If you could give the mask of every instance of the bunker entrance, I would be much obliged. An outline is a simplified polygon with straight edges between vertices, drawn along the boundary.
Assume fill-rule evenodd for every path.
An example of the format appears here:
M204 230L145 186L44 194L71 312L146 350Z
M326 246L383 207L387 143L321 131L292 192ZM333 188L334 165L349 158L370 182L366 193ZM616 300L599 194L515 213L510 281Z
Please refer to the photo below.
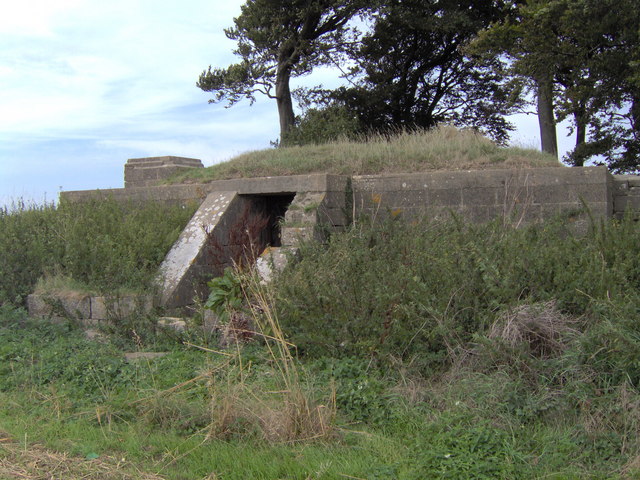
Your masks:
M252 213L257 216L264 218L266 225L261 231L259 241L261 248L269 246L274 247L278 247L282 246L281 235L281 225L287 210L295 197L295 193L280 193L276 194L252 195L242 195L250 201Z

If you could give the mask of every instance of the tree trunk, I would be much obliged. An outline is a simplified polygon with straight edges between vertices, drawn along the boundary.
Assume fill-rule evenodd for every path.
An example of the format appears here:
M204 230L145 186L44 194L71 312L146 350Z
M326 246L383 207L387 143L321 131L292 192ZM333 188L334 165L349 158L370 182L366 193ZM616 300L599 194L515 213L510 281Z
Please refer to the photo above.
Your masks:
M558 154L556 131L556 127L553 108L553 84L551 79L541 77L536 80L537 88L537 107L542 151L552 154L557 158Z
M286 144L286 137L288 132L293 128L295 121L292 100L289 83L291 74L290 67L286 66L278 66L276 78L276 100L278 109L280 128L280 145Z
M586 141L587 122L584 113L584 109L581 108L579 112L575 113L574 117L576 125L576 144L572 161L573 166L580 167L584 166L584 163L586 159L584 148Z

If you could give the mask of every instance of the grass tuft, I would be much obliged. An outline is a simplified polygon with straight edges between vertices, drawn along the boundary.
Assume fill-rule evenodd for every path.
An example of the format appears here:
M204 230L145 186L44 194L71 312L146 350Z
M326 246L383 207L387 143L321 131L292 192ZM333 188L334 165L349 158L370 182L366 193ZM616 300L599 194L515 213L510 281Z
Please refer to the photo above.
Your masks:
M452 127L440 127L432 130L404 131L390 137L379 135L368 137L358 141L345 140L316 145L296 146L248 152L225 162L202 169L190 169L171 178L168 183L205 183L216 180L249 177L280 176L325 173L329 174L354 175L421 172L439 170L461 170L536 167L560 167L560 163L551 156L535 150L515 147L503 148L472 130L458 130Z

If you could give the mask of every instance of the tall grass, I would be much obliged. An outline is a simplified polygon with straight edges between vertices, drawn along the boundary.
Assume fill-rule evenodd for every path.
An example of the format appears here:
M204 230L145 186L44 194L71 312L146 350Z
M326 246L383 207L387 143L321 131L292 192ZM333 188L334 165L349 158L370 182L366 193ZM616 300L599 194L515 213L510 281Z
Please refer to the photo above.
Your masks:
M37 281L43 277L62 277L72 280L76 289L83 284L85 289L98 291L141 290L148 288L158 266L196 208L169 207L159 204L137 206L118 203L113 199L80 203L62 203L56 207L52 205L26 205L19 202L13 209L0 209L0 303L22 304L26 296L33 291ZM56 282L46 282L42 285L55 285Z
M171 183L190 182L204 182L231 178L326 173L348 175L377 174L399 172L418 172L434 170L458 170L492 168L539 167L555 167L561 164L552 157L532 149L500 147L488 139L472 131L459 131L452 127L441 127L427 131L401 132L391 137L378 135L355 141L346 140L317 145L297 146L249 152L222 163L203 169L193 169L171 178Z

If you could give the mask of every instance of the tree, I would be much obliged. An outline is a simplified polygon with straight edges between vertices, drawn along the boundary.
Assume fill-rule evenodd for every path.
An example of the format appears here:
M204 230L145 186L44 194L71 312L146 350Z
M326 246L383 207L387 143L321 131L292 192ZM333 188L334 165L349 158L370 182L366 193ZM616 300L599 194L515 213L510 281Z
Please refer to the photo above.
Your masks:
M606 162L613 170L626 170L639 167L640 113L638 84L635 80L638 74L638 37L640 30L640 17L635 0L516 0L507 2L507 14L504 19L482 32L475 44L475 51L483 50L502 64L502 68L512 76L525 79L536 96L542 144L542 150L557 154L555 126L557 121L569 119L576 134L576 146L566 159L571 165L582 166L587 159L596 155L604 156Z
M470 0L386 0L378 9L373 27L364 37L360 47L352 52L352 59L358 65L350 72L353 86L335 91L332 96L357 114L361 124L376 132L415 127L430 128L439 123L452 123L458 126L470 126L483 130L499 142L505 142L512 127L503 117L516 107L510 88L497 71L498 61L482 65L465 53L464 48L480 30L499 20L502 15L501 5L493 1L481 2Z
M234 19L235 26L224 31L227 37L238 42L234 53L240 57L240 61L225 68L209 68L200 75L197 86L206 92L216 92L215 97L210 102L228 101L229 107L244 98L255 101L255 94L260 93L276 100L279 116L281 143L294 125L295 119L290 88L290 78L310 73L314 67L328 62L330 57L347 38L349 31L346 24L365 7L365 0L248 0L242 7L241 15Z

